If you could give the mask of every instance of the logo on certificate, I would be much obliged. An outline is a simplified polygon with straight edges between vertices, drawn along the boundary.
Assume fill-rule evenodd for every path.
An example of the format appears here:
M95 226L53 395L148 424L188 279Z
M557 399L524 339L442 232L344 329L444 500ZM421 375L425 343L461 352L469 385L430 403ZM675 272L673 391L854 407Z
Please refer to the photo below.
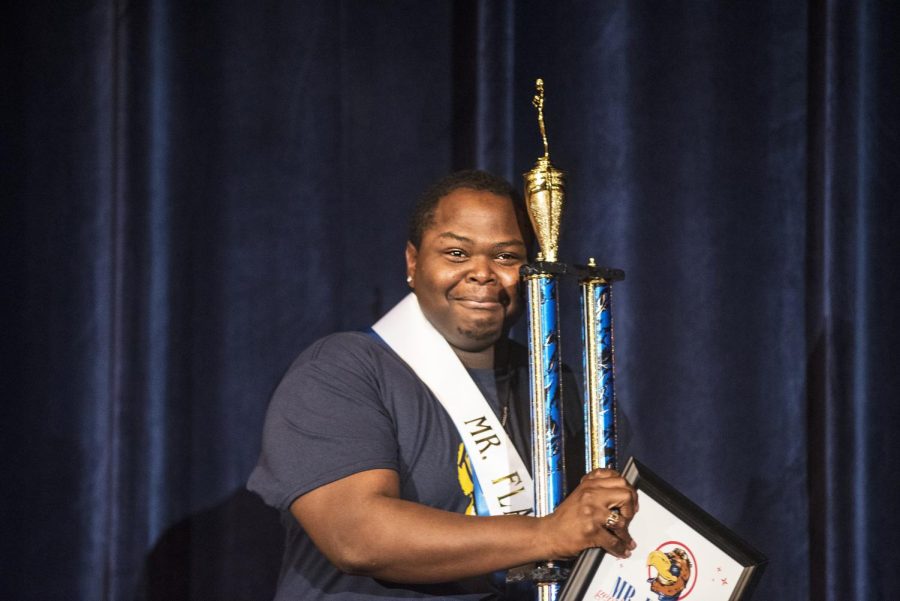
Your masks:
M696 582L698 570L695 556L686 544L676 541L668 541L660 544L657 548L650 552L647 558L647 581L650 585L650 590L658 595L658 601L674 601L687 598L692 591Z

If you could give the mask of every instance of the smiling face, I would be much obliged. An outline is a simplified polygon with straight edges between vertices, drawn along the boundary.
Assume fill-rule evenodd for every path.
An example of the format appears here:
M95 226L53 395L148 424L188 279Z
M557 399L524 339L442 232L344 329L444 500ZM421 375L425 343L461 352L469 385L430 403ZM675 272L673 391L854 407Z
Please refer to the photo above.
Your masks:
M511 199L485 191L459 187L440 199L434 211L434 218L423 232L419 248L408 242L406 252L407 274L425 316L460 355L489 351L521 313L522 305L519 293L519 269L526 260L526 246Z

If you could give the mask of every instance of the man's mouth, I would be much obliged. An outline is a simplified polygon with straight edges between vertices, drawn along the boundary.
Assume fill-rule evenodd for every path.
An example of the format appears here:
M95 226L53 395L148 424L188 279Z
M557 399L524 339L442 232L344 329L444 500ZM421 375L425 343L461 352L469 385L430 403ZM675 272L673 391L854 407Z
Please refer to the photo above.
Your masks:
M464 297L460 297L458 298L454 298L453 300L464 307L479 310L495 310L504 306L498 299L494 298Z

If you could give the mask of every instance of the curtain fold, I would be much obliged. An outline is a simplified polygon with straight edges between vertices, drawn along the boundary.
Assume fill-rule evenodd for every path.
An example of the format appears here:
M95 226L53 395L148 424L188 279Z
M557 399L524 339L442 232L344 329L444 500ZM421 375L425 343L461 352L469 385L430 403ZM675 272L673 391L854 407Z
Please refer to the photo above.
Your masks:
M821 566L821 577L812 581L812 594L824 599L889 598L892 583L872 551L889 549L900 525L892 500L900 493L895 477L899 462L891 440L900 425L900 412L887 399L896 394L899 381L893 366L900 341L891 296L898 290L896 259L900 254L896 233L900 220L890 189L896 189L898 117L886 104L900 89L894 64L900 56L900 48L891 33L900 21L900 11L887 3L864 2L851 5L826 1L815 4L810 18L811 62L810 91L810 218L809 273L809 411L813 437L810 448L812 509L812 564Z
M900 336L895 297L900 290L898 184L898 8L888 2L709 4L474 2L377 4L356 1L192 4L147 0L124 2L29 3L2 21L3 234L4 475L3 597L18 599L269 599L275 587L281 543L278 516L242 487L256 459L267 398L295 354L329 331L364 328L406 293L402 260L407 213L426 183L456 168L483 166L516 183L542 151L531 101L537 76L546 80L545 112L552 159L570 175L560 251L567 262L584 262L589 256L628 273L614 291L618 398L629 424L632 452L771 558L755 598L880 599L892 596L891 566L897 552L900 452L897 448ZM580 366L575 291L564 291L563 343L568 363Z

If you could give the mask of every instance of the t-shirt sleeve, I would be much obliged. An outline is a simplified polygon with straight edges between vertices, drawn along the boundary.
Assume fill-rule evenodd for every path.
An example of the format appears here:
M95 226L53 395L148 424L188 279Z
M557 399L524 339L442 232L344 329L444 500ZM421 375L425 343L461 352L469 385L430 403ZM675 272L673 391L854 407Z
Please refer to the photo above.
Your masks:
M287 510L296 498L316 488L355 473L377 468L398 469L398 451L394 423L383 404L378 379L378 362L364 335L336 335L320 341L301 355L288 371L273 395L265 420L261 455L248 483L248 488L258 493L266 503L281 510Z

